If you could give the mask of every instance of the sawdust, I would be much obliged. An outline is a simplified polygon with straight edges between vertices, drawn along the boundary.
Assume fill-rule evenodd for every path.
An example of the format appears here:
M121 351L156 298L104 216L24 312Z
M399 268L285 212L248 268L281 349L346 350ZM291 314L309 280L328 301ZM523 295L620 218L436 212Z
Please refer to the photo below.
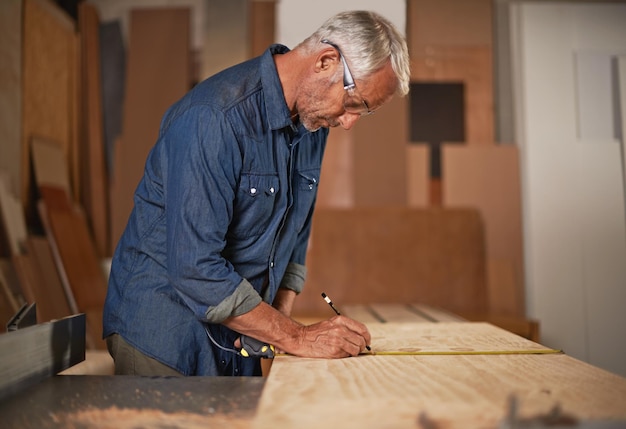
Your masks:
M95 408L69 413L51 413L51 418L55 425L69 429L136 429L140 428L173 429L177 428L188 429L219 427L240 428L249 427L250 419L225 415L220 413L203 415L186 412L168 413L154 409L123 409L114 407L103 409Z

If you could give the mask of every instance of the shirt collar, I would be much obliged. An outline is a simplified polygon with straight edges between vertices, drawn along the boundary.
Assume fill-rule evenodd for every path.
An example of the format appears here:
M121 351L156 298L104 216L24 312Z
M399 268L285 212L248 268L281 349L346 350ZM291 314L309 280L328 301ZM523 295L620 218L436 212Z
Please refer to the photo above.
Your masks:
M273 54L283 54L291 50L284 45L274 44L267 49L262 56L260 69L261 71L261 80L265 96L265 101L269 127L272 129L280 129L292 126L292 123L289 110L285 100L281 84L273 58Z

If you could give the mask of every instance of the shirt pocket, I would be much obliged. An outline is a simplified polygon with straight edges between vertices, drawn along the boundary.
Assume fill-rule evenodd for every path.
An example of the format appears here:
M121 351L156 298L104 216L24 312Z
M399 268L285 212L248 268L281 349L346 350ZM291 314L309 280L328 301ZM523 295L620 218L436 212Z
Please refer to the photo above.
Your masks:
M240 183L235 203L233 218L230 229L233 234L238 237L249 237L259 235L266 230L271 220L275 210L276 200L279 190L279 181L277 175L267 174L242 174Z
M319 184L320 172L320 168L311 168L313 169L300 170L296 171L295 180L296 182L294 188L295 189L294 196L295 205L294 212L294 222L298 232L304 227L314 204L318 189Z

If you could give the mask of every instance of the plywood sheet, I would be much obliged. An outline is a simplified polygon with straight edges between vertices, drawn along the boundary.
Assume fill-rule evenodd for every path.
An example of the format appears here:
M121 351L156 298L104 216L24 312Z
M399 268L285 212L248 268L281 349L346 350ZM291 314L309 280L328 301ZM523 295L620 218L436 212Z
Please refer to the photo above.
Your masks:
M57 270L47 238L32 236L28 238L27 253L13 257L13 263L20 279L20 283L28 303L36 302L37 320L40 323L69 316L73 313L69 305L67 297Z
M407 204L410 207L419 207L423 208L429 206L429 163L430 149L425 145L419 145L411 144L406 146Z
M311 241L307 258L308 273L306 287L294 305L294 314L326 314L329 308L319 294L327 292L338 305L379 303L418 302L441 307L453 311L486 309L485 257L482 219L476 210L468 209L415 209L400 207L345 209L317 209L314 220Z
M8 173L10 180L10 192L19 198L20 194L19 186L21 175L20 159L21 155L21 142L20 138L21 126L22 75L21 71L22 55L22 0L5 0L0 3L0 65L0 95L0 142L0 170L4 170Z
M467 146L445 145L443 149L443 164L445 180L443 182L443 199L445 207L474 207L480 210L485 222L487 257L490 262L490 279L497 280L500 284L489 284L494 299L490 303L490 311L524 317L523 259L521 191L518 151L515 145ZM505 262L497 261L509 261L509 271L514 280L514 285L505 283L507 266Z
M482 322L441 322L437 323L401 322L392 322L390 323L371 323L367 325L372 337L371 346L373 353L388 351L440 353L461 352L520 352L549 350L544 346L508 332L491 324Z
M341 427L376 428L385 427L402 428L435 427L449 429L475 427L497 427L507 417L509 397L514 394L519 402L518 415L526 418L549 412L555 404L560 404L564 413L580 419L626 419L626 379L589 365L563 354L537 355L518 354L514 355L464 355L402 356L364 355L354 358L331 360L280 356L275 359L260 402L256 418L251 427L256 429L296 427L300 428ZM384 343L394 347L408 344L433 350L475 349L479 346L518 347L542 347L502 330L482 324L418 324L413 326L376 324L370 326L374 336L372 348Z
M340 128L333 128L330 131L323 159L319 189L316 204L316 208L346 208L353 207L355 203L354 189L355 185L354 168L354 148L353 133Z
M405 151L408 140L407 109L408 102L407 98L394 97L391 101L378 110L376 114L361 118L351 130L355 147L353 164L355 205L359 206L406 205L406 172Z
M133 195L142 175L147 155L157 139L160 121L167 108L190 89L190 71L189 8L162 8L156 9L144 8L131 10L125 98L123 128L122 136L114 151L115 156L114 169L111 180L111 245L114 249L125 226L133 206Z
M0 174L0 230L3 238L2 245L7 247L5 256L22 254L27 236L27 231L26 222L21 204L18 198L10 191L8 181L6 176Z
M33 203L30 199L31 195L30 144L32 137L46 138L58 143L61 147L66 159L70 160L77 135L75 114L77 107L76 92L77 82L77 37L73 21L55 4L49 0L24 0L23 77L22 158L22 185L21 198L30 215Z
M433 320L418 313L410 305L394 304L378 304L374 303L369 305L369 307L384 323L401 323L399 322L412 323L418 322L425 323L432 323Z
M61 189L71 198L72 193L70 184L69 165L67 158L60 143L49 139L33 137L31 141L32 160L34 172L34 176L38 187L45 186L50 186Z
M58 248L65 272L79 308L83 311L94 308L102 308L106 292L106 283L98 261L97 255L83 215L77 211L62 211L52 209L47 212L48 219Z
M341 310L342 314L355 320L359 321L363 323L382 323L382 320L374 313L373 313L368 305L359 304L343 305Z
M80 200L85 210L86 217L93 235L98 253L101 257L109 256L111 252L109 242L110 238L109 225L109 194L104 142L103 107L99 30L101 25L97 9L94 5L82 1L78 6L78 20L81 39L81 98L82 102L81 117L81 131L80 167L81 189Z
M251 58L260 55L272 44L276 42L275 38L276 16L276 4L275 0L264 1L252 1L248 2L250 20L249 29L249 33L251 52Z
M492 15L492 2L488 0L408 0L407 5L407 19L409 23L408 42L410 46L429 45L492 45Z
M428 317L437 322L460 322L465 320L462 317L437 307L424 305L418 303L410 304L414 309Z
M40 209L40 213L53 254L57 268L72 312L80 311L86 313L87 322L88 342L89 347L104 348L106 344L101 340L102 330L102 312L107 288L105 276L101 269L97 252L84 215L79 207L69 206L67 196L62 189L43 186L42 193L44 197Z

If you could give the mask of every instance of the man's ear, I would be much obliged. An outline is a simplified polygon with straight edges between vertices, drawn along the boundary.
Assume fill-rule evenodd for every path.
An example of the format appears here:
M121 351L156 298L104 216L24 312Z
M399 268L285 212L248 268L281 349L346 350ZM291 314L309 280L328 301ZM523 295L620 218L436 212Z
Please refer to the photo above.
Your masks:
M334 48L330 47L327 49L325 49L318 54L315 65L315 72L326 72L331 71L331 73L340 61L339 54Z

